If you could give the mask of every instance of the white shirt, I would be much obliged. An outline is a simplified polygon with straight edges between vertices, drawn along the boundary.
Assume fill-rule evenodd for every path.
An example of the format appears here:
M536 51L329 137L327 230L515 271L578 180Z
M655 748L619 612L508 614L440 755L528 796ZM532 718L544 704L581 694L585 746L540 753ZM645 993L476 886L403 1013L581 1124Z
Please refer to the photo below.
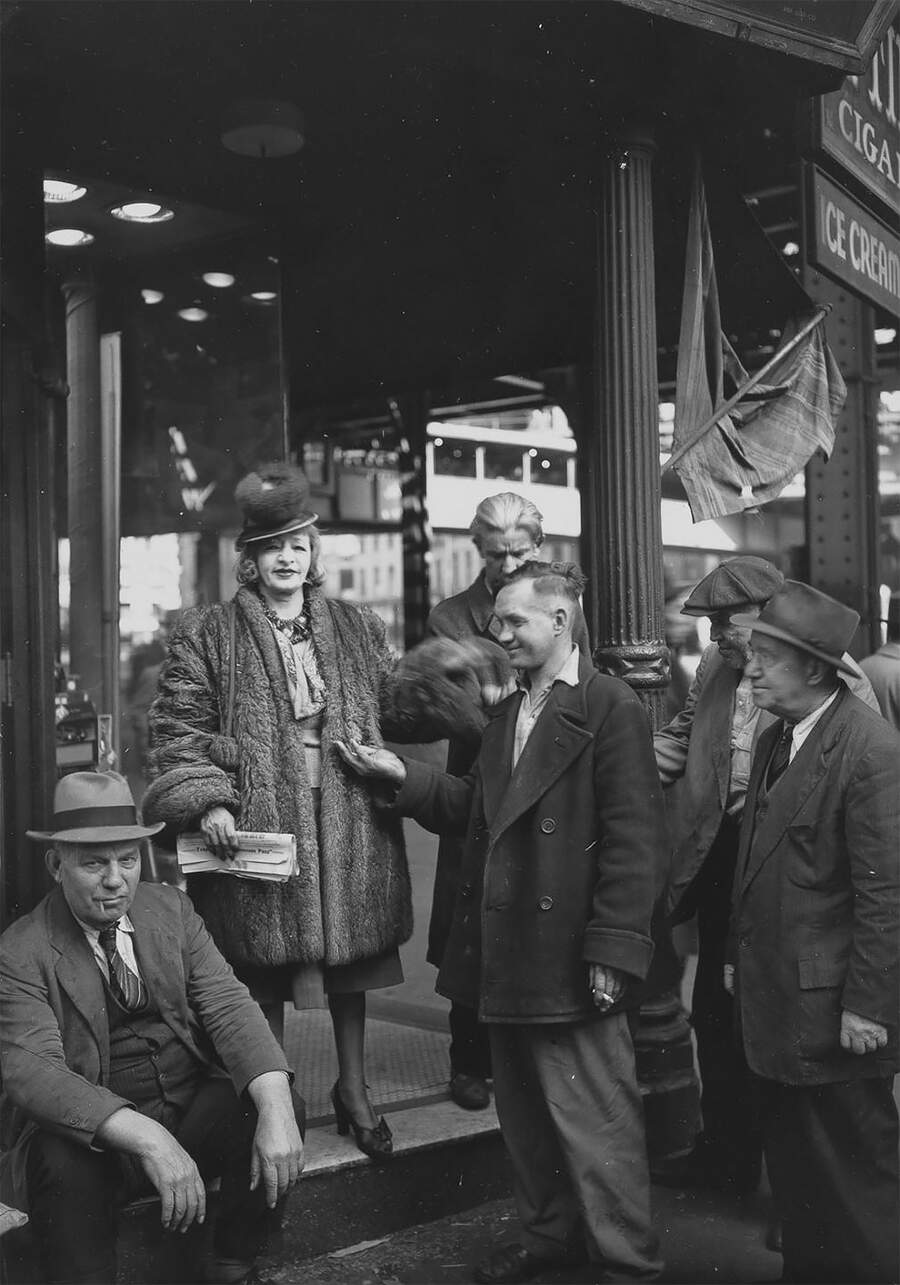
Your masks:
M134 927L128 916L124 915L117 923L116 940L116 948L124 963L135 976L140 977L133 945ZM100 969L108 982L110 978L108 960L99 940L99 930L88 925L76 917L78 923L85 935Z
M789 754L789 763L792 762L801 747L812 731L816 724L840 693L840 688L837 688L823 703L793 726L791 747Z
M578 685L579 650L573 646L572 652L555 677L543 687L535 691L527 684L527 677L519 681L524 694L518 713L515 731L512 766L515 767L539 716L545 705L554 684L559 680L574 688Z

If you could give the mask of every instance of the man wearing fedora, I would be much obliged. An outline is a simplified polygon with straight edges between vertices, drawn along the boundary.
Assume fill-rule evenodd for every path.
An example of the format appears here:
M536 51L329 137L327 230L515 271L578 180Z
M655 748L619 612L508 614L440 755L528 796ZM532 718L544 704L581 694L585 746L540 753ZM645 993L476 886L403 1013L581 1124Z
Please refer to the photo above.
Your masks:
M139 841L162 827L140 825L128 783L116 773L75 772L61 779L55 792L53 830L27 834L50 843L47 865L56 885L34 910L13 924L0 939L0 1198L29 1212L48 1282L114 1282L116 1206L145 1190L159 1194L163 1227L181 1232L205 1220L205 1178L221 1177L222 1185L212 1258L204 1265L204 1279L221 1283L248 1280L272 1209L302 1171L301 1101L293 1097L287 1063L263 1016L217 950L187 898L172 886L141 883Z
M750 1076L733 1034L733 1005L721 982L740 823L744 805L752 755L761 732L775 719L754 705L745 668L750 656L750 627L736 625L735 612L755 616L785 583L783 574L770 562L757 556L741 556L723 562L697 584L682 606L684 616L709 618L711 643L701 658L683 710L653 737L657 766L664 787L673 853L667 906L675 924L697 916L698 959L692 997L692 1018L702 1082L703 1130L691 1154L657 1167L657 1181L722 1188L739 1194L756 1190L760 1180L762 1143ZM861 672L849 681L859 696L876 708L875 698Z
M783 1230L784 1279L795 1282L891 1282L900 1279L898 1243L898 1120L891 1082L898 1069L898 968L900 949L900 736L886 721L850 693L837 677L848 668L842 657L858 626L857 613L808 585L788 580L757 616L737 613L734 624L751 630L752 655L746 667L755 704L780 720L761 735L750 775L740 835L725 978L734 995L738 1032L760 1097L767 1168Z

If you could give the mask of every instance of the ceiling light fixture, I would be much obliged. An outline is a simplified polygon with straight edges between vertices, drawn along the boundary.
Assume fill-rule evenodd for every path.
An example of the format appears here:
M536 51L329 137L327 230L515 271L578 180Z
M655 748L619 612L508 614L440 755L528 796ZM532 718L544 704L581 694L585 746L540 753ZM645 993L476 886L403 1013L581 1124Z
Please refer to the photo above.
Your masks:
M279 158L298 152L305 143L303 118L299 110L292 103L276 100L247 99L236 102L226 115L221 136L224 147L236 154L261 159Z
M52 245L63 247L82 247L91 244L95 239L92 234L81 229L73 228L59 228L46 233L45 240Z
M209 286L215 288L227 288L233 286L235 282L235 277L231 274L223 272L207 272L202 275L203 282Z
M875 343L880 346L886 346L892 344L897 337L897 332L896 328L890 327L877 327L874 332Z
M197 323L205 321L210 314L205 309L195 306L191 306L178 311L177 315L181 318L187 321Z
M275 301L277 297L276 291L256 291L250 293L250 299L259 303L271 303Z
M146 224L165 222L174 218L174 211L155 202L135 201L111 208L109 212L114 218L124 221Z
M799 244L793 241L788 241L783 245L782 253L787 257L794 257L800 253L800 248Z
M154 305L161 303L165 297L163 292L149 288L145 288L141 290L142 298L145 304Z
M43 199L46 204L55 204L70 203L78 200L86 194L86 187L67 181L52 179L43 179Z

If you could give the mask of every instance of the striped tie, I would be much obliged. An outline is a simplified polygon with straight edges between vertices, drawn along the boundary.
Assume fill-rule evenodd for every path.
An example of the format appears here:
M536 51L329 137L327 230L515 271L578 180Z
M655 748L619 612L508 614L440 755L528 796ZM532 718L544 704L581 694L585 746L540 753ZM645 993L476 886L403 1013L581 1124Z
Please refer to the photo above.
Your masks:
M767 788L771 789L789 765L793 734L793 724L783 723L780 736L776 743L768 765L766 781Z
M117 923L105 926L99 933L99 941L109 963L110 975L109 982L112 993L125 1010L134 1012L146 1004L146 993L141 979L128 967L117 949L116 940Z

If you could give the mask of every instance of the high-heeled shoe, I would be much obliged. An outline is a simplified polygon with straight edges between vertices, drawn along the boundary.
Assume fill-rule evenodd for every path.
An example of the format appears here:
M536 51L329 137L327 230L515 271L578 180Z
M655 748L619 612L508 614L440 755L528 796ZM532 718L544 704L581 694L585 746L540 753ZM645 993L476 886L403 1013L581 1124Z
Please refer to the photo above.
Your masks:
M378 1124L373 1128L359 1125L353 1118L340 1095L339 1081L336 1081L331 1091L331 1098L335 1115L338 1135L346 1135L352 1130L356 1145L365 1154L377 1162L390 1158L393 1152L392 1133L383 1116L379 1118Z

